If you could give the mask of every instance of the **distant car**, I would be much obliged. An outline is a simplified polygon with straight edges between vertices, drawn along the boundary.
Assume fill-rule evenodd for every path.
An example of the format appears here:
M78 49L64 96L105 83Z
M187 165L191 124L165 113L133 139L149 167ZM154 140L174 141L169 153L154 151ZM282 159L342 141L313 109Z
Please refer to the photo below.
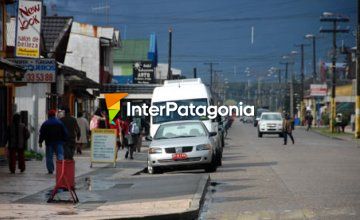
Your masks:
M283 134L282 128L283 126L283 119L281 113L275 112L263 112L261 115L261 116L258 123L258 137L262 137L263 134L278 134L280 138Z
M244 123L253 123L253 117L247 116L243 116L242 121Z
M259 126L258 125L258 122L260 118L262 113L265 112L271 112L267 109L263 108L258 108L260 109L257 109L254 121L253 120L254 126L255 127Z
M190 120L188 121L176 121L164 123L160 125L151 141L148 152L148 156L147 167L150 174L160 172L162 168L179 168L184 167L196 169L200 168L205 170L207 172L213 172L217 170L216 149L216 142L213 138L217 135L216 132L209 132L203 122L196 120Z

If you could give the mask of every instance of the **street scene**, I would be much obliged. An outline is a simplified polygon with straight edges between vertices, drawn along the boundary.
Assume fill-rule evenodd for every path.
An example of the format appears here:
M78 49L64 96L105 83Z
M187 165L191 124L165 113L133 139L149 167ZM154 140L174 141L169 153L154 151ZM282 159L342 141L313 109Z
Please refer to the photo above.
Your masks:
M333 0L301 1L273 0L269 1L235 0L222 1L206 0L177 2L170 0L85 0L0 0L1 23L0 96L0 219L241 219L248 220L291 219L360 219L360 52L360 1Z

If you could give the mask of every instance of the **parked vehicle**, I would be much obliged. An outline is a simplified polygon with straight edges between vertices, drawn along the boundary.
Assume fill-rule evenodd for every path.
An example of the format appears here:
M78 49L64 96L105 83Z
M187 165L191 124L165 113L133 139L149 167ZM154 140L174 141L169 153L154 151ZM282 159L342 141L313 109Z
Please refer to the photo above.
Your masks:
M249 116L242 116L241 120L239 120L245 124L246 123L253 123L253 117Z
M258 108L256 112L256 113L254 121L254 127L257 127L258 126L258 122L260 118L262 113L265 112L271 112L267 109L263 108Z
M275 112L263 112L261 115L261 116L258 123L258 137L262 137L263 134L278 134L280 138L281 137L283 136L282 125L283 127L283 119L281 113Z
M179 106L183 105L188 107L191 103L195 106L206 106L213 105L213 102L211 94L208 88L202 82L200 78L195 79L171 80L165 80L164 85L154 89L152 99L152 105L160 107L161 106L165 106L167 102L174 102ZM186 120L201 120L207 128L209 132L213 132L217 134L214 136L216 149L216 160L218 165L221 165L222 159L222 151L221 138L218 133L219 127L219 122L215 119L210 119L206 116L198 116L196 115L180 116L176 111L171 113L171 115L164 115L166 114L151 117L150 124L150 135L153 137L161 124L166 122Z
M204 123L198 120L192 120L188 121L178 121L162 123L159 127L156 133L152 139L149 147L147 164L148 172L152 174L159 172L164 168L177 167L175 168L187 167L192 169L196 169L200 168L205 169L206 172L213 172L217 170L216 151L216 142L213 138L217 136L216 132L209 132Z

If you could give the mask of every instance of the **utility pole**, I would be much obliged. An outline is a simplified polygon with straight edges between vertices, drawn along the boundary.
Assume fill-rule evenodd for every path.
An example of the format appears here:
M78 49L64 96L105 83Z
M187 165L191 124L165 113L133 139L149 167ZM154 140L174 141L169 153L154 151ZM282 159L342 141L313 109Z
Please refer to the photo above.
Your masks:
M291 100L289 100L290 96L288 95L289 90L288 79L288 74L289 64L294 64L294 62L291 62L288 61L284 62L280 62L280 64L284 64L285 66L285 80L284 78L285 84L284 93L285 97L283 105L284 104L283 110L284 108L287 112L291 111L291 109L289 105L291 104ZM287 97L289 96L289 98ZM291 88L290 89L291 91Z
M281 82L282 84L281 80L282 82L281 77L281 69L279 68L277 69L278 73L278 85L277 98L278 102L276 107L277 109L277 111L280 107L283 108L281 100L281 93L282 89Z
M247 104L250 105L250 91L251 87L250 80L249 78L247 81Z
M197 78L197 68L193 68L193 77L196 78Z
M294 46L299 47L300 47L301 53L301 78L300 99L300 121L302 122L305 116L305 111L304 94L304 73L304 47L309 45L307 44L302 44L304 43L297 45Z
M171 79L173 78L172 75L171 67L172 51L172 28L170 27L168 31L169 31L169 40L168 45L169 43L168 48L168 68L167 79Z
M258 80L257 84L258 82L257 89L257 104L258 108L261 108L262 107L261 92L261 77L258 77L257 81Z
M339 22L348 22L350 18L337 15L335 15L331 13L323 13L323 15L320 19L321 22L332 22L333 26L332 29L320 29L320 33L332 33L333 37L333 43L332 64L332 86L331 90L330 109L330 130L331 132L335 132L335 123L334 123L336 115L336 100L335 102L336 94L336 57L337 53L336 36L337 33L348 33L350 29L339 29L337 26Z
M355 120L355 138L360 138L360 51L359 53L360 45L360 0L357 1L358 5L358 9L357 26L357 39L356 58L356 101Z
M208 63L204 63L205 65L209 65L210 69L210 87L209 85L210 89L210 92L212 92L213 86L213 65L217 65L219 63L210 62Z

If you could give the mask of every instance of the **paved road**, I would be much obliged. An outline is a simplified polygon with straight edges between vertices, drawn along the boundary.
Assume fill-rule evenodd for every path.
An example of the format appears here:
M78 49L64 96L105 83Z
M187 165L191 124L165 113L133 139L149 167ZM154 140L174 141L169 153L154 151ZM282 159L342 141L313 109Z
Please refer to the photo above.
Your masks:
M282 140L276 136L265 136L261 138L257 137L256 129L251 125L245 125L238 122L230 129L227 144L224 152L223 165L216 173L211 174L212 184L209 189L200 219L360 219L360 146L350 142L331 139L318 134L298 129L294 131L295 145L284 146Z

